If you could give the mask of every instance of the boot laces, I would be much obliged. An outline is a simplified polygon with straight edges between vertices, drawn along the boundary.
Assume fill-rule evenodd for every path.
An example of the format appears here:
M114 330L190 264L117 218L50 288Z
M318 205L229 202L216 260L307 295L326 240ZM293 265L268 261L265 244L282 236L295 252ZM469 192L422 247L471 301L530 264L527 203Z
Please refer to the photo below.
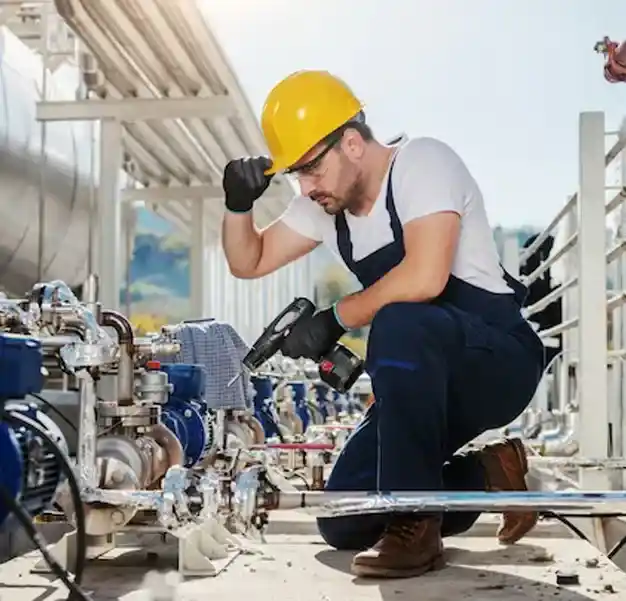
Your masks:
M394 521L387 525L385 529L385 536L395 539L405 544L409 544L413 542L421 525L419 521L411 520L397 520L399 521Z

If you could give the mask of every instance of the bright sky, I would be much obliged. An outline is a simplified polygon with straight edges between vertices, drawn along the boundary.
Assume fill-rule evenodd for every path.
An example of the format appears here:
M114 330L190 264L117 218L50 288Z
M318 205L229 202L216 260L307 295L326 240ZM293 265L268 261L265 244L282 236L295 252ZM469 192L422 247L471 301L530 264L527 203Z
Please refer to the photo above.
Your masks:
M615 0L343 0L263 0L206 1L206 9L214 28L255 108L259 113L266 93L281 77L303 68L322 68L342 76L366 104L366 113L380 140L403 130L411 136L433 135L449 143L465 160L482 188L492 226L545 225L577 185L578 113L588 110L606 111L608 129L616 129L626 112L626 84L609 85L602 76L603 58L592 50L595 43L605 35L622 42L626 37L626 2Z

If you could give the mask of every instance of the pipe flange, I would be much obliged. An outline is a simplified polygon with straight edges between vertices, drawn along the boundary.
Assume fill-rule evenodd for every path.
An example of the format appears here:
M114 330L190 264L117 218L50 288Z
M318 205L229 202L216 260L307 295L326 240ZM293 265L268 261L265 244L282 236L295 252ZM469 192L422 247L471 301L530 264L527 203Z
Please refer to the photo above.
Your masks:
M116 426L125 427L149 427L160 423L160 418L161 408L157 405L141 405L137 404L122 406L112 403L99 403L97 408L98 416L98 426L104 428L111 428Z
M119 531L127 525L137 513L137 508L130 506L111 506L96 504L85 504L85 521L87 534L91 536L101 536ZM136 475L130 466L115 458L110 457L106 458L98 458L97 463L101 484L100 489L134 491L139 490L140 484Z

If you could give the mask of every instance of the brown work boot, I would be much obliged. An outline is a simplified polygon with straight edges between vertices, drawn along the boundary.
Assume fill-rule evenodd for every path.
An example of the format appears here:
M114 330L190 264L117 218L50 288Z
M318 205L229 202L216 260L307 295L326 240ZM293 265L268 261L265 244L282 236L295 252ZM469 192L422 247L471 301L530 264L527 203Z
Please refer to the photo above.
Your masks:
M379 541L371 548L356 555L352 563L352 571L356 576L378 578L402 578L419 576L429 571L444 567L443 548L441 536L441 517L418 517L404 516L394 516Z
M526 452L521 439L512 439L488 445L478 454L485 470L487 483L487 490L493 492L528 491L525 479L528 470ZM538 512L518 512L508 511L503 513L502 522L497 534L499 541L503 544L513 544L522 538L536 525L538 518Z

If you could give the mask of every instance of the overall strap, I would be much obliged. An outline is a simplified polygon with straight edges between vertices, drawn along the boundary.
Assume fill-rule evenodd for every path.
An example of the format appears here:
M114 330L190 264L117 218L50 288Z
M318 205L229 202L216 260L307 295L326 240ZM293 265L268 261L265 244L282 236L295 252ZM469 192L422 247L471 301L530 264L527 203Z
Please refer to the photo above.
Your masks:
M522 308L528 293L528 288L521 282L516 278L515 278L506 270L502 264L499 264L503 272L503 278L505 282L513 292L514 298L516 303Z

